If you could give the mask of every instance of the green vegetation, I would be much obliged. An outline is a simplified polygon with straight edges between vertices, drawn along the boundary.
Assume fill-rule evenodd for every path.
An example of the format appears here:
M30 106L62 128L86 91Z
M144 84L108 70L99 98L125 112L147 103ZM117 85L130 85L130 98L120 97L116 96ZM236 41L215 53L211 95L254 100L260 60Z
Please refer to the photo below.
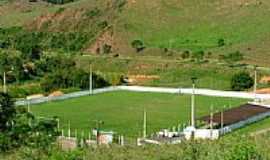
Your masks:
M214 2L210 1L197 2L196 0L185 0L181 2L174 0L166 1L160 0L148 2L141 0L137 0L121 14L122 26L120 23L117 27L123 27L126 31L122 34L126 36L124 39L131 42L135 38L140 38L148 47L155 48L170 48L182 51L189 50L194 51L203 50L206 52L210 51L214 53L214 55L228 54L238 50L250 61L247 62L257 63L261 65L268 65L265 59L270 54L267 54L269 38L266 36L270 34L269 29L270 23L264 21L268 16L269 19L269 14L264 14L270 1L262 0L260 2L250 1L246 3L242 1L226 2L219 0ZM264 40L265 44L260 43Z
M254 80L250 75L249 73L245 72L241 72L236 74L232 77L231 84L231 86L232 90L237 91L244 91L242 90L250 89L254 84Z
M31 94L46 93L62 89L76 88L80 90L89 88L89 69L86 71L81 69L76 66L74 59L68 56L59 55L55 54L51 55L41 53L39 54L35 54L29 57L22 58L23 52L10 52L7 50L0 50L0 72L5 73L7 82L10 94L17 98L23 98ZM98 88L105 87L111 84L105 80L101 74L93 73L93 78L94 88ZM4 74L1 74L0 78L3 83Z
M242 54L245 62L250 63L255 63L268 66L265 58L268 54L269 30L270 23L266 22L265 19L269 19L267 12L269 1L265 0L258 2L252 1L248 3L241 2L224 2L219 0L214 3L208 1L200 2L198 5L196 0L185 0L180 3L174 0L168 1L159 0L152 2L146 2L142 0L138 0L134 2L123 0L115 0L108 2L100 1L96 1L92 3L86 0L75 1L72 3L60 5L50 5L40 2L30 3L26 1L20 2L21 8L16 8L16 4L12 1L3 3L1 7L3 11L0 21L1 28L5 28L15 26L21 26L26 29L37 32L48 32L56 34L59 32L70 32L84 40L83 50L91 46L105 31L110 31L113 36L113 51L125 55L130 55L137 52L131 48L134 46L130 44L135 40L141 40L146 48L142 53L147 55L152 48L157 54L164 54L163 51L168 49L178 53L188 50L192 52L204 51L204 53L213 52L213 58L218 58L219 55L227 56L231 53L238 51ZM79 47L70 47L77 50L83 46L78 44ZM110 37L105 37L103 44L105 44ZM46 44L47 38L42 43ZM65 2L61 0L59 2Z
M226 139L222 139L217 141L196 141L184 142L180 144L176 145L150 146L139 147L133 146L124 147L122 146L106 146L94 148L93 147L87 148L80 148L76 150L70 151L63 151L56 147L49 150L49 152L45 152L39 149L31 150L27 148L22 148L11 154L4 155L0 156L2 158L6 160L23 159L27 159L30 157L34 159L47 160L77 159L96 160L110 160L115 159L120 160L124 160L128 158L130 160L139 160L143 159L152 160L157 160L161 159L166 160L179 160L177 159L193 160L197 159L204 160L213 160L217 159L222 160L252 160L256 159L261 160L266 160L270 158L269 151L269 134L259 137L253 138L245 136L244 137L237 135L239 136L230 137Z
M129 137L135 137L140 135L142 130L143 114L143 110L146 109L148 116L148 134L152 133L161 129L176 126L179 124L188 123L190 110L190 96L184 95L176 95L152 93L115 92L86 97L84 97L58 102L51 102L31 107L32 112L37 116L49 117L58 116L60 119L60 123L61 127L67 129L69 120L70 121L72 130L78 129L78 132L82 130L89 132L89 130L95 126L94 120L102 120L106 123L101 127L106 130L111 130ZM225 106L237 106L245 102L245 100L226 98L221 98L197 96L196 101L197 110L196 112L197 116L209 114L211 104L217 110L221 109Z
M253 133L265 130L269 130L270 128L270 118L267 118L263 120L262 121L251 124L250 125L245 127L238 130L237 131L236 133L239 134L249 133Z
M22 147L39 148L45 151L48 146L54 141L57 135L56 124L57 126L56 120L53 119L44 121L36 119L31 113L28 113L23 107L17 108L15 107L14 102L10 95L4 93L0 93L0 119L1 117L0 124L0 153L7 152L14 150L14 149Z

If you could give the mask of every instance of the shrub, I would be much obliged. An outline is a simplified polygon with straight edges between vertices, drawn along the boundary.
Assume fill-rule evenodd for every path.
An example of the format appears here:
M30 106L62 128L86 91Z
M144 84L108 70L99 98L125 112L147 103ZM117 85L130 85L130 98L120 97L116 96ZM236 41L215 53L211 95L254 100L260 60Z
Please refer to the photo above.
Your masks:
M199 62L203 60L205 55L204 51L202 50L194 52L193 51L192 57L194 60L195 58L197 62Z
M111 53L112 49L112 46L107 44L104 44L103 47L103 53L106 54L107 54Z
M187 59L190 58L190 52L187 50L185 51L181 54L181 58L183 59Z
M94 8L94 9L86 12L85 15L90 18L93 18L100 15L101 13L101 12L98 8Z
M248 74L250 73L245 72L241 72L239 73L238 73L234 75L233 76L231 80L231 89L235 91L242 91L248 89L252 87L254 83L254 79Z
M225 45L225 40L223 38L219 38L221 39L218 39L218 47L221 47Z
M228 63L236 63L243 60L244 58L243 54L241 53L239 52L241 51L238 51L230 53L227 55L223 55L220 57Z
M60 7L55 13L56 14L60 14L65 11L65 8L64 7Z
M73 88L88 89L89 87L89 73L86 72L80 69L73 68L69 68L67 69L59 69L56 71L47 75L47 76L42 79L41 85L44 91L46 92L50 92L56 90L62 89ZM104 78L97 74L93 73L93 88L99 88L104 87L110 85Z
M137 51L135 52L140 52L144 50L145 48L143 41L139 40L136 40L132 41L131 46Z

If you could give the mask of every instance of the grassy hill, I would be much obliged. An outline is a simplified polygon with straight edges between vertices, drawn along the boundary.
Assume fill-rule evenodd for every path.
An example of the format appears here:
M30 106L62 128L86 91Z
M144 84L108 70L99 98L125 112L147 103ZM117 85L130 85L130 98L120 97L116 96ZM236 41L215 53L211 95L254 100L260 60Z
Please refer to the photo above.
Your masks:
M164 48L175 50L177 54L187 50L195 51L202 50L206 52L211 52L215 58L222 54L227 54L231 52L239 51L245 55L245 62L252 63L268 66L266 57L270 56L269 51L269 45L270 23L266 20L270 18L269 8L270 2L266 0L239 0L235 1L231 0L227 1L217 0L198 1L194 0L172 0L168 1L162 0L149 1L139 0L117 0L111 1L105 0L80 0L75 2L62 5L54 5L43 2L30 3L24 0L8 2L1 2L0 11L0 27L23 26L28 29L42 31L66 32L75 31L87 32L90 37L89 40L82 49L82 51L95 52L97 48L103 44L108 44L112 46L114 52L120 53L122 55L136 55L130 44L133 40L138 39L142 40L146 44L146 49L142 54L158 55L163 54ZM224 40L224 45L219 45L219 40Z

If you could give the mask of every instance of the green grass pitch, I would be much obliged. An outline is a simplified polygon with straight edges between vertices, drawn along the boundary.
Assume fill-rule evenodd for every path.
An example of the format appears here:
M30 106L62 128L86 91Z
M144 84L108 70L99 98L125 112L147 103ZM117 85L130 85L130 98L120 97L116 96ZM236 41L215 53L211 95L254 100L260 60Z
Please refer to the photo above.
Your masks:
M121 91L113 92L67 100L66 101L52 102L31 107L31 111L38 116L49 117L58 116L60 119L60 127L66 129L68 128L68 124L70 120L72 130L77 129L78 133L82 131L89 132L90 128L94 128L95 126L94 120L100 120L104 121L104 125L101 127L105 130L111 130L129 137L135 137L141 135L143 122L143 114L144 108L147 112L147 127L148 133L152 133L161 129L172 127L182 123L186 123L189 121L190 113L190 101L191 97L188 95L164 94L158 93L140 93ZM220 110L224 105L229 106L236 106L246 102L246 100L240 99L196 96L196 115L199 116L209 114L210 106L213 105L216 110Z

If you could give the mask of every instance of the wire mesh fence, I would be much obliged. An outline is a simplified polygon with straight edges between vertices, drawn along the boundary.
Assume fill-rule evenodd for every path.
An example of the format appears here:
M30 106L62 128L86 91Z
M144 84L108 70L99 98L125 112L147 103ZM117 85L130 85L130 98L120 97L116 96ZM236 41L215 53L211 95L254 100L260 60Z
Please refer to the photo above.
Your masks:
M76 98L93 94L98 94L107 92L116 91L120 89L117 87L107 87L105 88L96 89L91 93L89 90L85 91L80 91L66 94L59 96L52 97L48 96L49 97L43 97L30 99L26 99L20 100L15 102L15 105L20 106L25 106L31 104L37 104L44 103L52 101L59 101L74 98Z

